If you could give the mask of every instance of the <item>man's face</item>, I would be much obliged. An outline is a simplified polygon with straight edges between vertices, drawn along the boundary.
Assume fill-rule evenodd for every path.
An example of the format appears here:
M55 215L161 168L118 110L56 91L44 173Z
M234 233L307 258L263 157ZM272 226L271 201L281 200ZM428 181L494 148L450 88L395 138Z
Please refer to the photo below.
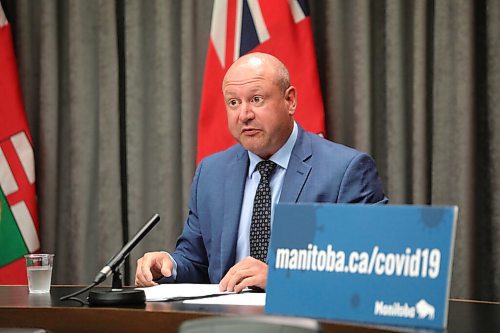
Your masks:
M284 93L276 82L276 75L272 67L266 64L250 63L231 68L226 75L223 85L223 92L228 118L228 127L232 136L246 149L266 160L281 148L289 137L293 127L293 115L295 111L295 88L291 85Z

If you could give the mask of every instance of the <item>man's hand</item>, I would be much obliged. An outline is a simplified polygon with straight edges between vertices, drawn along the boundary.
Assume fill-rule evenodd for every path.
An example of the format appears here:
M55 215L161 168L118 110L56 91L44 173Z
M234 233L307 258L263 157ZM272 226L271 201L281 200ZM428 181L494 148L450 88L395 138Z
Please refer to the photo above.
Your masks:
M135 285L139 287L145 287L154 286L158 284L153 281L163 276L168 277L172 275L173 264L169 256L164 252L148 252L141 258L137 259L137 266L135 278Z
M265 290L267 283L267 279L268 265L252 257L247 257L232 267L220 282L219 287L221 291L228 291L241 292L244 288L251 287L258 287Z

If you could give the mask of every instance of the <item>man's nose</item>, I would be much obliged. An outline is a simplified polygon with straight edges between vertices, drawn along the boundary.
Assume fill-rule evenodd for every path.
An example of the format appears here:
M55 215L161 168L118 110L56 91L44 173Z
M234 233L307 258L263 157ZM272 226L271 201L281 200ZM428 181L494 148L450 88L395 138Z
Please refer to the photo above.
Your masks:
M254 118L254 115L252 107L250 103L242 103L240 110L240 121L245 122L246 122Z

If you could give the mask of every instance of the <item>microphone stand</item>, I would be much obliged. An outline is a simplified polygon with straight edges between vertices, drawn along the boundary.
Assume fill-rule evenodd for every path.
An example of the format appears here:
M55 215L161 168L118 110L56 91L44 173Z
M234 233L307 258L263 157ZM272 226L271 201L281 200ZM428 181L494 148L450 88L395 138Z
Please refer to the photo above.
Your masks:
M102 306L131 305L144 304L146 298L143 290L129 289L123 289L120 269L124 261L128 256L132 250L153 227L159 222L160 218L156 213L134 236L118 253L114 255L95 277L92 284L78 291L60 298L61 301L72 300L85 304L82 300L76 297L84 292L89 290L103 282L109 275L113 274L112 290L96 291L90 291L88 299L91 306Z
M120 269L113 274L112 281L112 289L113 291L117 291L122 290L123 286L122 280L121 273Z
M117 306L128 305L143 304L145 301L145 294L143 290L131 289L123 289L122 279L120 269L117 269L113 274L112 281L112 285L111 290L93 290L89 292L88 300L90 306Z

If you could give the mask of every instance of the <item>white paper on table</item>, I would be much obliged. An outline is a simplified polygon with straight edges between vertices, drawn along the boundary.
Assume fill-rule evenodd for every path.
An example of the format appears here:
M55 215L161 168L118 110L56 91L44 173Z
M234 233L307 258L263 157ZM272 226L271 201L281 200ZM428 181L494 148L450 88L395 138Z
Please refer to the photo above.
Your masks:
M143 288L136 288L145 291L146 301L167 301L182 300L192 298L201 298L205 297L218 298L214 296L229 294L236 294L233 292L220 292L218 284L161 284L156 286Z
M237 294L233 293L216 297L205 298L186 300L183 301L183 303L194 304L205 304L228 305L242 305L263 306L265 305L266 295L265 293L247 292Z

